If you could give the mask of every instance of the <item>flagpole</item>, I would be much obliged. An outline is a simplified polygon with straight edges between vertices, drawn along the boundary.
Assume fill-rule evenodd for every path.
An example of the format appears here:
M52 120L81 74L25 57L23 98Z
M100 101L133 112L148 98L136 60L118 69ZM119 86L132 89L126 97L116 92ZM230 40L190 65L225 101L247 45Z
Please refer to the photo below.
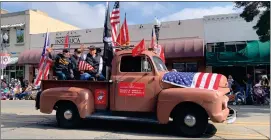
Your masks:
M120 42L120 46L122 46L121 35L121 22L120 23L119 21L119 26L118 24L119 28L118 31L119 29ZM119 17L120 20L121 21L121 12L119 9ZM119 3L119 8L120 10L120 1ZM117 43L117 39L116 37L116 41Z
M45 65L47 62L47 55L46 50L47 52L46 47L47 46L43 46L45 47L45 59L43 64L42 69L44 69ZM49 39L48 28L47 29L45 40L46 38L45 43L44 45L47 45L47 40ZM44 80L44 71L42 71L42 80Z

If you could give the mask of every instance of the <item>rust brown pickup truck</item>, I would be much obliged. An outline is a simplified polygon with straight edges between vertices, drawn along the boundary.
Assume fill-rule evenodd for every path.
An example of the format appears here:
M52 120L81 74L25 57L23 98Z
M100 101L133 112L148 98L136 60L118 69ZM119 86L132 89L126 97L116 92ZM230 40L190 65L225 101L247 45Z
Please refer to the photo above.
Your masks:
M83 119L89 119L94 118L120 120L156 122L162 124L167 124L173 121L174 131L178 134L189 136L201 136L206 130L209 118L212 122L220 123L227 121L235 121L235 111L227 107L228 97L224 95L230 91L227 87L227 79L224 75L219 82L219 87L216 91L204 89L192 88L183 88L162 82L163 75L168 72L167 68L161 59L154 53L150 51L145 51L139 56L133 58L131 50L123 50L116 53L112 61L112 67L110 73L110 78L106 81L72 81L46 80L42 81L41 90L38 94L36 100L36 109L40 109L40 112L49 114L56 109L56 117L59 127L73 128ZM233 117L228 115L233 113Z

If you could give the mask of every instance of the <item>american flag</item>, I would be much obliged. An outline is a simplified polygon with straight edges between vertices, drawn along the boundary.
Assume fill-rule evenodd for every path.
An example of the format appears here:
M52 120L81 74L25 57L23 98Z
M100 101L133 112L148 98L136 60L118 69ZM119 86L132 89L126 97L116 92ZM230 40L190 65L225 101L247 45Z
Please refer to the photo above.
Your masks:
M190 72L167 72L163 77L162 81L176 86L188 88L198 88L203 89L216 90L218 89L220 80L222 76L221 74L212 73Z
M44 67L43 69L43 65L40 69L39 68L38 75L35 82L35 86L39 86L41 81L43 79L44 80L46 80L48 79L49 71L53 63L53 60L52 60L48 58L48 59L45 60L44 63L45 61ZM44 76L43 73L43 71L44 72ZM44 77L44 79L43 78L43 75Z
M41 81L43 76L44 76L44 80L46 80L48 77L49 72L52 62L53 61L48 58L47 57L46 51L49 46L49 33L47 32L45 37L45 41L41 57L39 65L38 69L39 67L39 69L37 77L35 80L35 81L34 85L36 86L40 85L40 81Z
M79 61L79 66L78 67L79 71L89 70L93 70L94 68L89 64L85 61L81 61L83 60Z
M119 28L117 28L120 22L120 11L119 6L120 6L118 1L116 2L115 2L111 15L110 19L110 23L112 27L112 36L113 46L116 46L115 41L116 43L117 35L117 29Z

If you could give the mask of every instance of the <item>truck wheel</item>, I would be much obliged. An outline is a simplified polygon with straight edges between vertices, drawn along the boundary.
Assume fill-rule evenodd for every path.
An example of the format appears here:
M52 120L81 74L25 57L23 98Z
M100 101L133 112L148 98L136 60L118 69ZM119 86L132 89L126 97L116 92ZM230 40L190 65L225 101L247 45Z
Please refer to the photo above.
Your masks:
M200 136L205 133L207 128L208 122L208 116L204 110L197 107L190 107L186 108L182 108L178 110L179 112L173 117L173 121L174 129L175 130L177 135L181 134L181 135L189 137L196 137Z
M64 103L66 104L62 104L58 106L56 113L56 118L59 126L63 128L72 128L76 127L79 123L80 119L80 116L78 112L77 108L74 104L68 103Z

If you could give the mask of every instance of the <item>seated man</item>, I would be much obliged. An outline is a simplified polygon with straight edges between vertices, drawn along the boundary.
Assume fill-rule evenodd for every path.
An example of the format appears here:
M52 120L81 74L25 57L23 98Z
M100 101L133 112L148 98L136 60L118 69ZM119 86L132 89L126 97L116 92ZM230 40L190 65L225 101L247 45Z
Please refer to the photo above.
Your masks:
M57 76L57 79L60 80L69 80L74 78L72 68L69 57L70 57L70 54L68 49L64 49L63 52L63 54L58 54L55 59L54 69Z
M76 80L79 80L80 78L80 74L81 74L79 70L78 65L79 61L80 61L82 60L81 55L82 54L81 49L75 49L74 51L74 55L71 56L71 61L73 73Z
M105 78L102 74L103 64L103 60L99 53L97 54L96 55L96 50L95 46L90 46L89 48L89 52L86 57L86 62L93 66L94 70L90 71L87 71L83 74L82 74L80 79L83 80L95 79L96 78L100 81L105 80Z

